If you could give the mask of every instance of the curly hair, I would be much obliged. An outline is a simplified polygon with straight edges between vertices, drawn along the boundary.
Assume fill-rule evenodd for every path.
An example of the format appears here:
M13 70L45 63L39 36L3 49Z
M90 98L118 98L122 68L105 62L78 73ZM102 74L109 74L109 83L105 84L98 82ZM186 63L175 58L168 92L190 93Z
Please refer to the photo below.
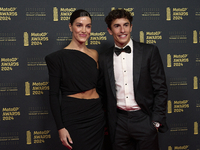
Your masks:
M112 21L114 21L116 19L121 18L125 18L129 20L130 24L131 24L131 23L133 19L133 18L130 13L130 12L127 11L123 9L117 9L113 10L106 16L105 21L109 29L111 29L111 25Z

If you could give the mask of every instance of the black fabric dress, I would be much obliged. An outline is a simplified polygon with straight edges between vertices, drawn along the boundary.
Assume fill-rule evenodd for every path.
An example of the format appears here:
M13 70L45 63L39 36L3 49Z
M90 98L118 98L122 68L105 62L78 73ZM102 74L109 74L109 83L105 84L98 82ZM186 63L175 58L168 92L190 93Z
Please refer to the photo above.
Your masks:
M77 50L63 49L56 52L50 54L45 57L49 73L49 82L50 86L49 95L51 109L58 129L65 128L68 130L73 142L72 146L74 150L100 150L102 149L104 133L104 125L105 123L101 100L100 98L94 99L81 99L69 97L67 95L83 92L91 89L96 88L98 76L98 71L96 61L88 55ZM60 104L59 100L59 94L60 90L62 94L62 99Z

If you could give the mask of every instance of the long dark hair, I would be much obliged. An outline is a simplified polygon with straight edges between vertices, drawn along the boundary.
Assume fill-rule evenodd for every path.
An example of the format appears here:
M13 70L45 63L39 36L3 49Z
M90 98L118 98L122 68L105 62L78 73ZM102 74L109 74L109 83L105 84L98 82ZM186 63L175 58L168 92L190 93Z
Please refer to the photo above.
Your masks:
M78 18L79 17L88 16L92 21L92 19L90 15L87 11L82 9L77 9L79 10L75 10L72 14L70 18L70 20L71 26L73 24L74 20Z

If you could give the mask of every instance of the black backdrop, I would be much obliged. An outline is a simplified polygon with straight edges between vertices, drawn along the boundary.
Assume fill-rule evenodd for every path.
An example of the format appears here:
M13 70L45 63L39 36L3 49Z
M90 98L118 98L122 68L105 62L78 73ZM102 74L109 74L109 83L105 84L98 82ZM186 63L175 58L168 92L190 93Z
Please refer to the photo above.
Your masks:
M158 46L162 57L165 69L169 91L169 95L167 113L167 120L169 127L169 132L160 135L160 146L161 150L200 150L199 138L200 106L200 33L200 4L199 0L129 0L89 0L85 1L79 0L28 0L2 0L0 3L0 57L1 61L0 84L0 108L1 112L0 121L0 149L5 150L9 149L23 150L27 149L32 150L58 150L66 149L59 140L58 135L52 115L49 107L48 96L49 86L47 68L43 58L48 54L64 47L71 41L71 34L68 28L69 17L75 9L85 9L91 13L93 19L91 36L87 43L89 48L93 48L100 52L113 44L113 39L107 32L104 20L105 16L114 8L124 8L132 13L133 19L133 25L132 38L137 41L154 44Z

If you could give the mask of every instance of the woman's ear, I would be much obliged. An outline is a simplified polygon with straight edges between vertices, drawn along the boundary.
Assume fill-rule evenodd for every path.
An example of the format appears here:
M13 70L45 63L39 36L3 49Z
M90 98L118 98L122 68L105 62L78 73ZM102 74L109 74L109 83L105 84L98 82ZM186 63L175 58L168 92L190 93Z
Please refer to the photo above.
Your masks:
M72 33L72 26L70 22L69 24L69 28Z

